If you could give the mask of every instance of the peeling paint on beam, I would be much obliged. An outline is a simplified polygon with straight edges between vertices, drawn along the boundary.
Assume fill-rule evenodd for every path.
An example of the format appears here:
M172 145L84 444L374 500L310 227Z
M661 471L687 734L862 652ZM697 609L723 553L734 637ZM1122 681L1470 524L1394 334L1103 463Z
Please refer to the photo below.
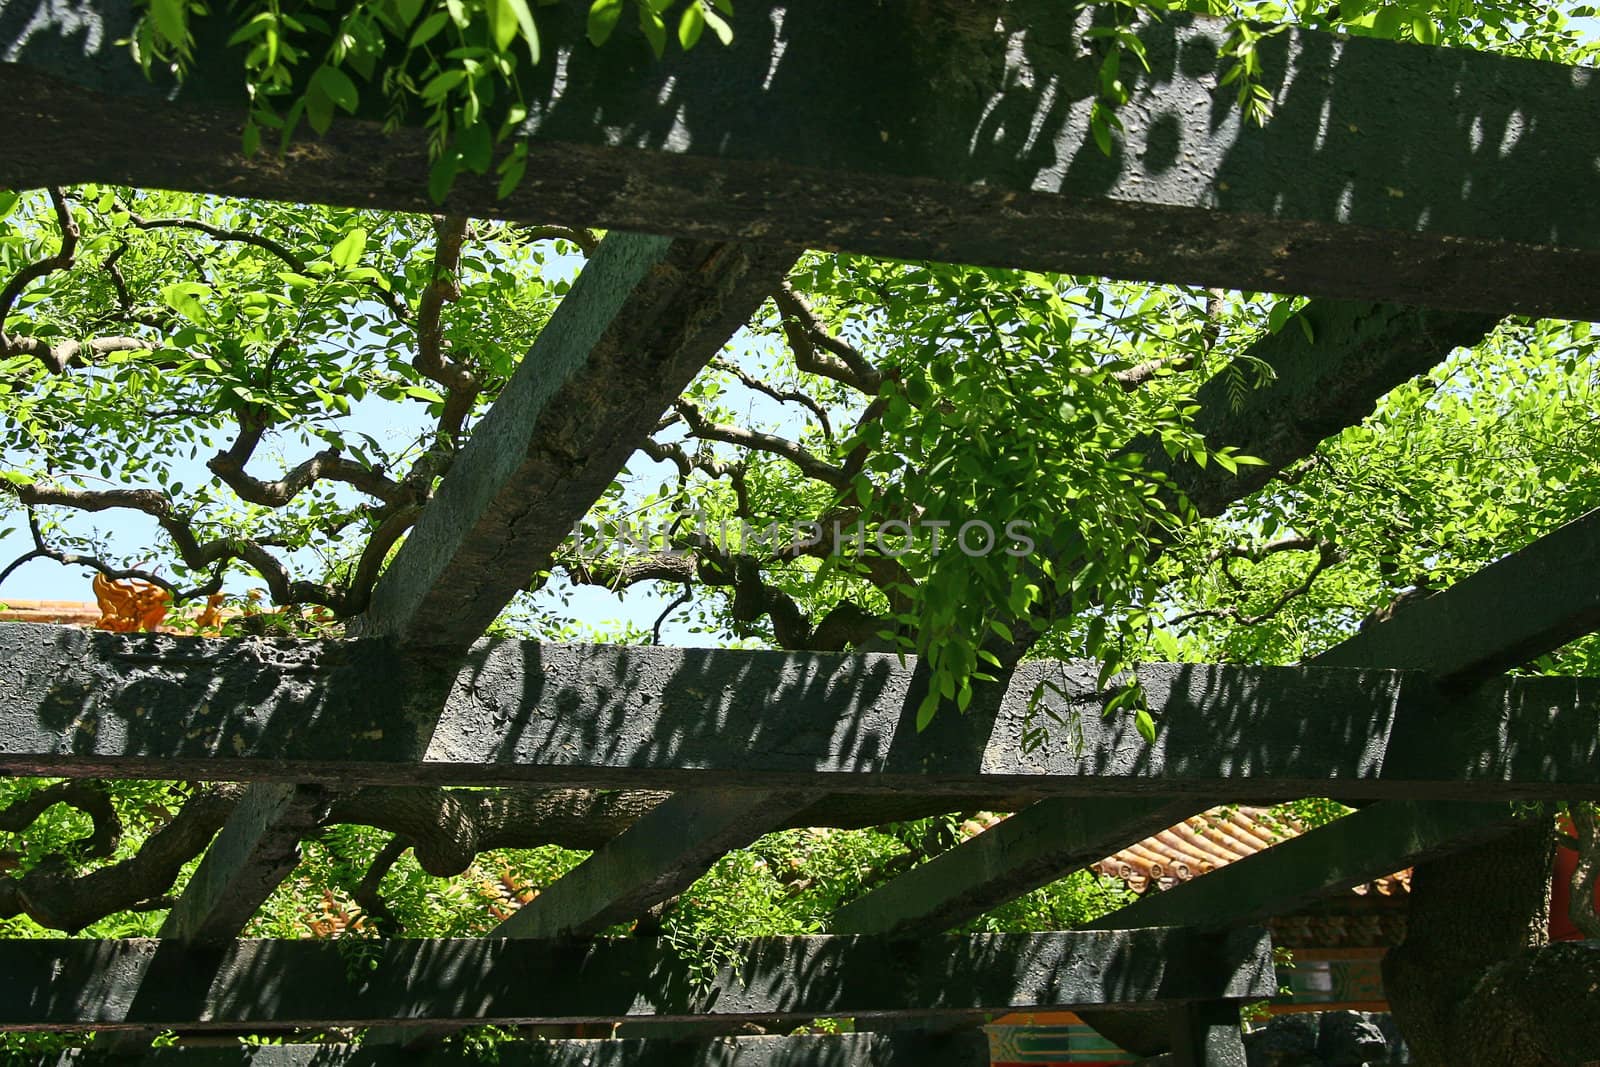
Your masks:
M460 669L436 728L427 702L409 698L405 661L381 640L313 642L119 635L31 624L0 625L0 773L407 784L577 783L608 788L819 790L848 793L1227 796L1268 799L1299 795L1464 799L1600 797L1600 679L1508 678L1447 700L1416 673L1332 668L1150 664L1139 671L1161 731L1155 746L1145 745L1126 716L1102 717L1096 663L1026 661L999 694L915 731L915 711L924 683L914 663L894 656L487 642L475 646ZM1025 751L1030 699L1044 678L1071 697L1045 693L1052 712L1078 724Z
M1274 114L1262 127L1241 119L1229 90L1218 90L1226 27L1176 15L1141 30L1152 71L1122 70L1132 93L1110 158L1096 148L1086 125L1100 58L1069 10L1051 0L904 6L813 0L739 5L734 45L654 60L638 31L624 25L602 50L584 44L581 8L540 8L547 60L521 78L532 99L528 177L510 198L496 199L494 177L463 177L448 206L468 215L576 223L707 240L772 240L873 254L1584 319L1600 318L1600 219L1586 207L1600 197L1594 115L1600 108L1600 79L1588 70L1501 56L1291 30L1260 42L1261 82L1273 96ZM48 9L37 0L0 0L0 89L13 102L0 159L0 184L18 187L97 181L428 212L426 137L415 125L385 137L377 121L344 121L280 159L239 154L243 104L238 52L221 47L229 27L204 24L193 75L175 97L146 82L117 40L128 35L128 5L105 0Z
M900 942L875 938L817 937L756 939L734 945L737 968L721 967L707 983L693 980L693 962L671 947L640 939L547 942L497 939L356 941L239 941L218 949L193 949L161 941L13 940L0 942L0 1028L24 1031L153 1027L193 1030L374 1025L406 1020L486 1024L604 1021L639 1017L675 1019L697 1016L819 1017L980 1016L995 1011L1124 1003L1146 1005L1262 998L1275 989L1268 936L1258 929L1213 936L1182 930L1144 930L954 936Z
M726 1038L697 1041L666 1039L584 1040L539 1040L497 1045L494 1060L501 1067L869 1067L990 1067L988 1038L977 1030L952 1034L927 1034L914 1031ZM458 1050L426 1051L314 1044L216 1048L172 1047L114 1059L88 1050L71 1050L53 1059L38 1057L42 1067L89 1067L112 1063L170 1067L455 1067L463 1061Z

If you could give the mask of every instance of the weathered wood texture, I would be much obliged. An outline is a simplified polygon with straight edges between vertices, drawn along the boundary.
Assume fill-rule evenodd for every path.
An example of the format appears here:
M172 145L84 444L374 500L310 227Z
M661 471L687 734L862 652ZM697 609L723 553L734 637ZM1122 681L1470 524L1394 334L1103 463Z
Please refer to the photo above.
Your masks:
M1171 1010L1169 1024L1172 1034L1172 1048L1167 1061L1169 1067L1247 1067L1240 1026L1238 1004L1212 1002L1180 1006Z
M1196 799L1131 798L1056 798L1037 803L838 909L829 921L832 932L909 936L948 929L1170 826L1195 812Z
M638 939L545 942L501 939L366 941L237 941L222 949L197 949L155 941L15 940L0 942L0 1026L19 1031L153 1026L203 1030L236 1027L275 1029L307 1025L367 1025L409 1019L480 1023L600 1021L633 1017L776 1016L808 1019L820 1016L972 1015L1025 1007L1261 998L1275 989L1268 936L1258 929L1213 936L1178 930L1144 930L930 938L917 942L831 937L757 939L734 946L741 964L719 969L709 982L697 982L691 972L699 963L666 946Z
M865 1067L988 1067L990 1060L988 1041L980 1031L935 1035L908 1031L779 1037L746 1037L696 1041L664 1039L599 1040L544 1040L496 1047L495 1062L502 1067ZM39 1067L93 1067L100 1064L147 1064L152 1067L433 1067L463 1063L460 1050L422 1051L310 1044L224 1048L168 1048L150 1051L139 1057L109 1057L85 1050L38 1058Z
M1433 596L1409 604L1379 624L1372 625L1309 661L1318 666L1385 667L1427 670L1448 687L1466 687L1534 659L1600 627L1600 511L1592 512L1567 524Z
M169 911L161 927L161 937L201 944L220 944L233 939L300 860L299 841L319 826L332 798L319 786L260 782L252 787L211 845L176 904Z
M825 789L845 793L971 794L1037 790L1039 794L1154 793L1272 797L1303 795L1499 798L1600 796L1600 680L1528 677L1494 682L1467 696L1441 699L1423 678L1402 671L1152 664L1139 673L1162 729L1156 744L1147 746L1124 717L1102 718L1095 663L1028 662L1015 671L998 706L942 717L921 734L909 727L922 689L915 662L888 656L492 642L477 645L460 671L437 729L409 710L401 664L383 641L292 642L118 635L30 624L0 625L0 773L393 783L579 782L602 787ZM1020 743L1034 689L1045 677L1071 697L1043 697L1080 729L1058 731L1033 752ZM419 760L418 732L433 735Z
M1516 824L1510 805L1502 803L1384 801L1197 877L1168 891L1154 892L1087 925L1093 929L1190 923L1202 927L1218 927L1253 922L1288 913L1321 898L1388 875L1422 861L1504 834Z
M425 751L429 727L442 706L446 688L404 683L421 651L442 658L461 655L550 557L608 486L668 405L779 283L795 255L781 247L728 245L614 233L607 236L453 464L419 522L380 580L358 630L392 637L402 651L403 666L368 680L404 694L391 710L412 726L405 740L416 758ZM272 790L256 789L229 822L161 930L164 937L216 940L234 937L299 858L298 840L313 823L306 797L280 820L256 817L286 800Z
M1234 371L1253 383L1262 362L1271 368L1273 380L1238 397L1234 373L1217 374L1198 391L1194 427L1214 449L1228 445L1263 462L1231 472L1214 463L1204 467L1169 457L1158 438L1147 436L1132 441L1123 452L1143 455L1145 469L1167 474L1201 515L1218 515L1230 505L1262 487L1285 468L1311 454L1320 442L1362 421L1390 390L1443 362L1456 347L1476 345L1497 324L1497 315L1440 311L1385 303L1313 300L1299 312L1313 333L1310 339L1294 323L1253 343Z
M780 825L815 798L810 794L777 794L760 791L693 791L674 794L539 894L496 928L494 936L513 938L542 938L595 935L612 925L633 919L649 908L687 888L727 851L745 846L765 832Z
M779 285L797 253L781 246L720 244L613 233L605 238L490 410L474 430L423 515L378 583L360 631L394 636L407 646L460 654L477 639L516 592L527 587L653 429L662 412Z
M1107 158L1087 131L1100 56L1073 12L1052 0L939 1L915 7L815 0L738 5L735 44L656 60L629 25L601 50L583 43L581 5L539 8L546 61L518 76L535 103L523 129L533 142L527 177L515 194L498 201L493 177L463 179L448 204L459 213L537 221L565 221L702 239L759 239L877 254L1582 318L1600 317L1600 293L1584 281L1600 271L1600 221L1586 208L1600 193L1593 114L1600 108L1600 81L1584 70L1477 53L1291 31L1261 42L1262 82L1274 96L1274 116L1261 127L1243 120L1219 77L1227 67L1221 24L1175 16L1142 30L1152 71L1122 64L1133 97L1119 114L1125 129ZM376 122L345 121L282 159L239 154L243 88L238 53L221 46L229 27L202 21L194 73L179 93L148 84L116 41L129 32L128 4L97 0L70 7L35 0L0 0L0 92L14 102L0 154L0 184L22 187L90 180L428 212L425 134L415 126L385 137Z

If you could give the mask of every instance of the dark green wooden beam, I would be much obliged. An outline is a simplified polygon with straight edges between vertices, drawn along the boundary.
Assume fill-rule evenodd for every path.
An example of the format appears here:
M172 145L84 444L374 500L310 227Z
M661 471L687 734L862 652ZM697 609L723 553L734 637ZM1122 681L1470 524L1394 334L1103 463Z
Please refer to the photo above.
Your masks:
M552 556L650 433L664 410L780 284L797 253L781 246L720 244L612 232L602 242L492 407L478 423L422 516L379 581L359 632L393 637L408 648L462 654L535 574L550 567Z
M391 723L412 727L398 742L419 758L449 690L448 673L427 677L424 658L453 666L517 591L524 588L608 487L663 411L781 281L795 254L778 246L741 246L611 233L602 243L470 438L374 591L372 603L357 629L387 638L399 661L373 679L393 697ZM300 858L298 843L327 807L319 791L254 788L223 830L160 931L165 938L209 940L233 938Z
M613 925L629 921L655 905L687 888L726 852L747 845L762 834L781 825L816 798L809 793L781 794L759 791L692 791L673 794L496 927L492 936L514 938L592 937Z
M1152 70L1125 61L1121 74L1132 91L1109 157L1098 150L1087 126L1103 46L1083 37L1089 18L1050 0L937 0L911 8L846 0L776 3L739 4L735 44L654 60L637 30L625 25L602 50L584 43L581 5L539 8L546 60L518 77L534 103L523 130L533 144L526 180L509 198L496 198L494 176L462 180L448 208L477 216L576 223L713 240L756 238L875 254L1533 314L1600 319L1600 221L1585 207L1600 197L1593 116L1600 107L1600 84L1586 70L1501 56L1288 30L1257 47L1274 114L1261 127L1242 119L1219 79L1229 66L1224 25L1175 15L1140 30ZM65 17L37 0L2 0L0 92L16 102L0 152L0 185L98 181L428 212L426 136L415 123L387 137L377 121L346 121L282 159L238 153L243 90L238 51L222 47L229 25L202 21L193 75L180 92L147 83L117 40L129 34L128 4L90 0Z
M0 1027L20 1031L154 1027L188 1030L361 1026L409 1020L480 1024L601 1021L639 1017L774 1016L804 1020L824 1016L970 1016L1026 1008L1127 1003L1146 1005L1264 998L1276 989L1267 935L1259 929L1211 936L1174 929L925 938L915 942L833 937L759 939L730 946L738 966L720 966L706 981L697 973L705 964L672 947L638 939L548 942L500 939L239 941L213 950L154 941L14 940L0 942Z
M1221 927L1259 921L1298 910L1312 902L1499 835L1514 827L1515 817L1509 803L1385 801L1362 809L1314 830L1291 838L1165 891L1146 893L1141 899L1087 925L1093 929L1190 923L1204 927Z
M222 944L238 936L258 908L296 866L300 857L299 842L321 824L332 798L326 789L318 786L298 786L286 783L258 783L248 790L235 811L206 852L200 864L159 928L163 938L205 945Z
M1311 331L1311 338L1294 323L1255 342L1233 368L1213 376L1199 391L1193 426L1214 450L1228 445L1262 462L1230 472L1215 463L1203 467L1168 456L1160 440L1150 435L1132 441L1123 452L1142 454L1144 468L1166 474L1201 515L1213 516L1266 485L1283 470L1314 452L1319 443L1363 421L1390 390L1444 362L1455 348L1477 345L1498 322L1497 315L1439 311L1390 303L1313 300L1299 313ZM1254 383L1262 363L1271 368L1271 381L1238 393L1239 382Z
M1116 798L1057 798L1039 802L851 902L834 913L828 926L834 933L915 936L952 928L1081 867L1171 826L1194 812L1198 802L1192 798Z
M1600 679L1509 678L1445 699L1418 673L1338 668L1147 664L1139 673L1161 731L1155 746L1144 743L1125 716L1103 717L1095 663L1026 661L986 706L940 717L922 733L911 727L923 684L915 663L894 656L492 642L476 646L463 668L437 676L454 685L437 726L409 698L403 659L384 641L280 642L119 635L28 624L0 626L0 772L19 774L406 784L578 783L607 788L814 790L848 793L1099 795L1284 796L1536 798L1600 796ZM1025 751L1030 698L1045 679L1066 695L1045 691L1050 711L1078 724Z
M1309 661L1321 666L1409 668L1428 671L1450 688L1470 686L1522 664L1600 628L1600 523L1600 510L1570 522L1436 594L1405 606L1390 618L1366 628Z
M693 1041L662 1039L594 1040L533 1040L495 1046L493 1061L501 1067L884 1067L989 1067L990 1056L987 1038L978 1031L936 1035L907 1031L899 1032L728 1038ZM98 1055L89 1049L37 1057L41 1067L92 1067L99 1064L147 1064L151 1067L435 1067L463 1063L460 1050L418 1051L318 1044L221 1048L175 1047L150 1050L137 1057Z

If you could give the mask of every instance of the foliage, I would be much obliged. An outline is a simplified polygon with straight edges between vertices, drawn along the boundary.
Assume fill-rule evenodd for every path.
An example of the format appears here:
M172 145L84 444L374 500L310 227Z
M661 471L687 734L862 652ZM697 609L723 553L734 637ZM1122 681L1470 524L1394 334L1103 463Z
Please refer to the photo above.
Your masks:
M251 0L229 6L227 47L241 47L250 108L243 135L246 154L259 150L264 130L274 131L285 149L303 121L317 134L326 133L337 114L380 113L391 128L409 116L422 115L433 159L428 190L441 203L459 173L487 174L492 165L500 176L499 196L505 197L519 184L527 166L526 146L517 141L495 164L496 147L511 141L531 109L522 84L543 53L536 10L561 0L390 0L350 5L330 0ZM147 76L158 66L181 77L192 62L202 22L220 18L209 0L141 0L145 11L129 43ZM732 41L732 0L631 0L639 30L658 58L666 52L670 22L679 48L693 49L708 26L724 45ZM590 0L587 36L596 47L610 39L624 12L624 0Z
M1589 324L1514 320L1387 396L1373 413L1216 519L1196 520L1166 471L1210 464L1233 471L1250 458L1206 446L1192 428L1199 386L1221 380L1240 404L1271 378L1249 353L1263 335L1301 328L1296 299L814 253L659 424L584 523L596 545L574 540L499 625L502 633L660 642L687 634L750 647L917 652L932 679L920 717L959 713L997 672L1024 655L1097 658L1110 710L1130 713L1148 738L1160 727L1118 678L1145 659L1292 664L1596 506L1600 366ZM481 414L518 366L596 235L563 226L530 227L87 186L0 197L0 284L29 275L0 313L0 515L28 534L32 558L158 583L179 603L224 591L235 609L268 599L278 611L235 615L228 632L324 633L354 614ZM426 110L438 153L436 195L459 169L482 170L515 127L516 78L538 59L537 12L519 1L393 2L352 7L250 3L240 10L255 84L254 127L324 129L336 112ZM485 852L453 880L429 875L381 829L340 823L304 842L305 861L254 920L253 934L370 937L387 921L418 937L479 934L586 854L553 846ZM658 918L662 935L707 971L738 937L819 932L834 909L950 843L961 822L940 816L861 830L786 830L726 856ZM1254 50L1285 23L1573 60L1591 58L1566 19L1583 10L1469 3L1443 7L1207 5L1235 22L1240 102L1263 118ZM189 786L114 781L100 786L122 826L114 846L95 848L95 822L82 808L56 803L0 837L11 882L43 868L80 876L132 856L194 798ZM1091 920L1126 900L1120 886L1079 871L972 922L972 930L1059 928ZM134 43L149 64L181 64L205 6L157 0ZM599 625L579 594L650 590L653 621ZM726 6L636 4L654 41L674 17L682 48ZM81 931L94 937L154 933L163 903L154 897L113 908ZM1524 669L1597 675L1600 640L1586 637ZM1102 148L1128 87L1113 48L1103 68ZM1280 809L1308 826L1341 816L1343 806L1313 798ZM989 553L960 552L960 527L979 519L997 534ZM605 0L590 6L589 35L601 44L624 12ZM0 783L0 812L56 784L22 779ZM1155 7L1122 7L1108 38L1133 51L1132 18ZM2 921L13 937L48 932L22 908ZM141 518L134 535L96 525L108 510ZM663 519L655 532L624 537L643 516ZM1128 448L1148 440L1173 466Z

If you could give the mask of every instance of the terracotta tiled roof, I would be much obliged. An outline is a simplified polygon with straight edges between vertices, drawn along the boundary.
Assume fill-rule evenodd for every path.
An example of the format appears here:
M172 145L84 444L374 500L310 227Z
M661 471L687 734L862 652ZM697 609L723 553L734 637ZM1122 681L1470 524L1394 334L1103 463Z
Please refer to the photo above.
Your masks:
M1121 879L1134 891L1142 893L1151 888L1165 889L1263 850L1273 844L1304 832L1304 827L1293 820L1273 817L1267 808L1244 806L1217 807L1157 834L1092 865L1095 871ZM1402 895L1409 891L1409 869L1354 888L1357 894L1384 897Z
M58 600L0 600L0 622L30 622L63 625L75 625L92 626L101 618L101 612L95 603Z

